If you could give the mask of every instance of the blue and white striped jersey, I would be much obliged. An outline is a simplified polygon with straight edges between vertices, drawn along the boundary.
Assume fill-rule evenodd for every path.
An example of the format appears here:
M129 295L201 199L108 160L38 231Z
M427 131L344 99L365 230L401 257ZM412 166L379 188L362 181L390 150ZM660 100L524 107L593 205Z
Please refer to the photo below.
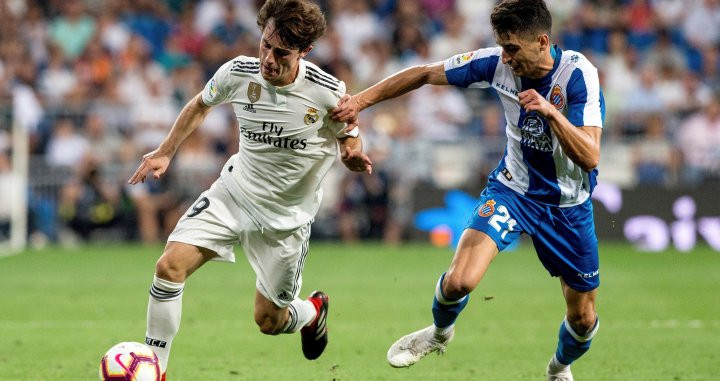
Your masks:
M602 127L605 110L605 106L596 68L580 53L553 46L555 61L553 69L543 78L531 79L514 76L510 66L502 63L502 47L487 48L454 56L445 61L444 65L447 78L450 84L461 87L492 87L498 94L503 105L507 122L506 128L507 144L504 155L498 166L490 175L490 181L498 181L515 191L538 202L554 206L567 207L580 204L588 198L595 184L596 169L589 173L573 162L564 152L557 139L552 132L548 121L535 112L527 113L519 104L518 93L533 88L564 114L573 125Z

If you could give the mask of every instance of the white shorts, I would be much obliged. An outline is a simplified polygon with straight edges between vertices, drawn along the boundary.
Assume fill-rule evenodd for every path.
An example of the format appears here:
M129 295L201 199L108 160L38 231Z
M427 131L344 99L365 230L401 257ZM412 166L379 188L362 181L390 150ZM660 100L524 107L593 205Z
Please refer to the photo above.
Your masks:
M209 189L203 192L178 222L168 241L180 242L209 249L218 254L213 260L235 262L234 246L240 244L248 260L256 275L256 287L259 292L279 307L286 307L294 299L298 297L302 283L302 270L308 251L310 232L310 222L294 231L284 232L276 232L261 228L243 208L237 204L230 194L222 179L218 179Z

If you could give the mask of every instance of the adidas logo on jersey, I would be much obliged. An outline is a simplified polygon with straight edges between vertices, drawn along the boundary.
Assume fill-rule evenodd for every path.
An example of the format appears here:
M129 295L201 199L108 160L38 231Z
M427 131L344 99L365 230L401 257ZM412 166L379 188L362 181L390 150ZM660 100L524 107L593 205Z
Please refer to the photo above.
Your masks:
M285 301L288 301L293 299L291 295L288 292L284 291L277 295L278 299Z
M243 107L243 110L253 113L256 113L256 109L254 109L253 104L248 104Z

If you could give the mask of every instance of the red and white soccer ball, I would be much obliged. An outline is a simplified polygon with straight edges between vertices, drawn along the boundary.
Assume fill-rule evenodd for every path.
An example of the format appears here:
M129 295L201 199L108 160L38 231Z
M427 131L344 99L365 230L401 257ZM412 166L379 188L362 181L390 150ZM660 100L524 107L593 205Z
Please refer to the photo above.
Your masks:
M134 342L122 342L109 349L102 358L99 371L100 381L157 381L161 380L161 372L159 362L157 357L150 347L140 343Z

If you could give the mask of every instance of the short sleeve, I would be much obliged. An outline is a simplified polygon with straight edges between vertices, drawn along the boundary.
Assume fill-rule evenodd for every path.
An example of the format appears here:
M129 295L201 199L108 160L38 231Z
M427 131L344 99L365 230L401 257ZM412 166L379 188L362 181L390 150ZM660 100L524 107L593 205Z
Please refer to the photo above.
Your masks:
M605 104L603 95L599 84L599 80L597 70L586 61L587 65L577 67L572 74L568 83L567 91L568 101L567 119L575 126L592 126L602 128L605 115Z
M444 63L445 72L449 83L456 86L465 88L475 84L480 87L485 87L492 82L500 58L501 48L486 48L479 50L456 55L448 59Z
M348 125L345 123L335 121L330 118L328 113L326 125L333 133L337 138L352 137L357 137L359 134L359 129L355 128L350 131L344 131ZM331 102L332 106L330 109L334 108L337 104L341 97L345 94L346 90L346 86L343 81L339 81L338 89L334 91L331 91Z
M230 70L232 66L232 61L229 61L220 67L213 76L206 84L202 92L202 101L208 106L215 106L227 102L230 97L230 80L231 82Z

